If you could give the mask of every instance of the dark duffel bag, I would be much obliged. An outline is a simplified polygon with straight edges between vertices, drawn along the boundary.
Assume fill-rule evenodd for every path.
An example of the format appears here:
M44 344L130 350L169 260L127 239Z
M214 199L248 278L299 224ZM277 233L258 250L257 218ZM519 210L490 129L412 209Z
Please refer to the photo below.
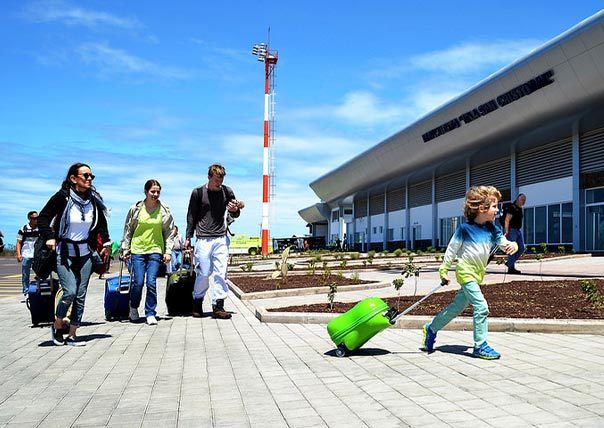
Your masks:
M32 268L37 277L43 279L43 280L49 277L53 271L56 271L57 256L55 251L48 248L44 240L38 237L34 245L34 254L32 262Z

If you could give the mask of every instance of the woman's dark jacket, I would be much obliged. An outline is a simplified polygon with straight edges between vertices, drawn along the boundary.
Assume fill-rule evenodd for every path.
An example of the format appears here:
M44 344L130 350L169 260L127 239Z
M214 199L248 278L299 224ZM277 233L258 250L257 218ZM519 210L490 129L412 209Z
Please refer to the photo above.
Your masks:
M69 190L62 189L53 195L44 207L40 212L38 218L38 226L40 233L40 238L46 241L53 239L58 240L59 224L69 198ZM88 244L91 249L95 249L97 245L97 233L100 233L104 245L108 245L111 243L108 231L107 222L103 209L99 207L99 205L95 197L91 196L93 207L93 223L88 235ZM56 219L54 223L52 219Z

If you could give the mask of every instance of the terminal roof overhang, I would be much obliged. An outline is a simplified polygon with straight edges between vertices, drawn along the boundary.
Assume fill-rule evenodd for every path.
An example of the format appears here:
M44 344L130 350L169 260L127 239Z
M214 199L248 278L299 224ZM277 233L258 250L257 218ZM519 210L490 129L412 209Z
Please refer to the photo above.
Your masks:
M525 57L489 77L458 97L406 128L311 183L310 187L323 202L332 203L378 185L403 177L411 177L420 171L487 147L494 150L498 144L509 146L510 142L546 124L558 125L562 122L569 121L596 106L604 104L604 11L600 11ZM552 83L466 123L458 119L463 115L542 75L552 70ZM449 130L444 125L456 119L461 124L457 127ZM426 137L434 136L437 128L440 135L425 142ZM308 211L310 207L299 212L304 219ZM312 214L318 214L315 206Z

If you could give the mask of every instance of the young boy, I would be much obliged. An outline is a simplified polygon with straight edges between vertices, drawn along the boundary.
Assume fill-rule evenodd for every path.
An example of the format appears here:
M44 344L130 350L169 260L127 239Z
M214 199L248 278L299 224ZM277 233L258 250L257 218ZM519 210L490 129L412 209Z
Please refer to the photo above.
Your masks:
M484 277L488 260L493 243L497 244L506 254L514 254L518 249L517 244L506 239L499 227L494 224L498 209L497 204L501 197L500 193L494 186L474 186L467 191L465 199L464 212L467 222L459 226L450 241L439 269L440 276L443 283L449 283L448 271L453 262L457 257L456 278L461 288L451 304L434 318L431 323L425 324L423 328L423 349L429 353L433 352L437 332L443 328L464 310L468 303L473 306L473 333L474 345L473 356L485 359L500 359L500 354L490 347L486 341L488 330L487 317L489 313L488 306L479 286Z

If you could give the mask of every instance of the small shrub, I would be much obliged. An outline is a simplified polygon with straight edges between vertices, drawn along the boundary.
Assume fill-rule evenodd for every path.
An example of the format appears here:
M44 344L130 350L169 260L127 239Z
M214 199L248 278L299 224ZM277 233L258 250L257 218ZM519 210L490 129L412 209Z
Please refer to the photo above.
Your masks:
M245 272L251 272L253 268L253 262L247 262L245 266L241 266L241 269Z
M331 282L327 285L329 286L329 290L327 295L329 304L330 305L330 309L333 310L333 303L335 299L335 296L337 292L337 284L334 280L334 282Z
M587 300L595 306L600 307L604 305L604 295L600 291L596 283L592 280L581 280L581 287L583 291L586 295Z
M274 279L282 277L284 285L287 281L287 276L290 266L294 267L292 264L288 264L287 261L291 247L287 247L282 253L281 258L281 262L277 261L275 262L276 270L272 274L272 278ZM280 288L281 284L277 282L276 288Z
M399 248L398 248L396 249L395 249L393 253L395 257L399 257L402 256L403 252L403 250Z

